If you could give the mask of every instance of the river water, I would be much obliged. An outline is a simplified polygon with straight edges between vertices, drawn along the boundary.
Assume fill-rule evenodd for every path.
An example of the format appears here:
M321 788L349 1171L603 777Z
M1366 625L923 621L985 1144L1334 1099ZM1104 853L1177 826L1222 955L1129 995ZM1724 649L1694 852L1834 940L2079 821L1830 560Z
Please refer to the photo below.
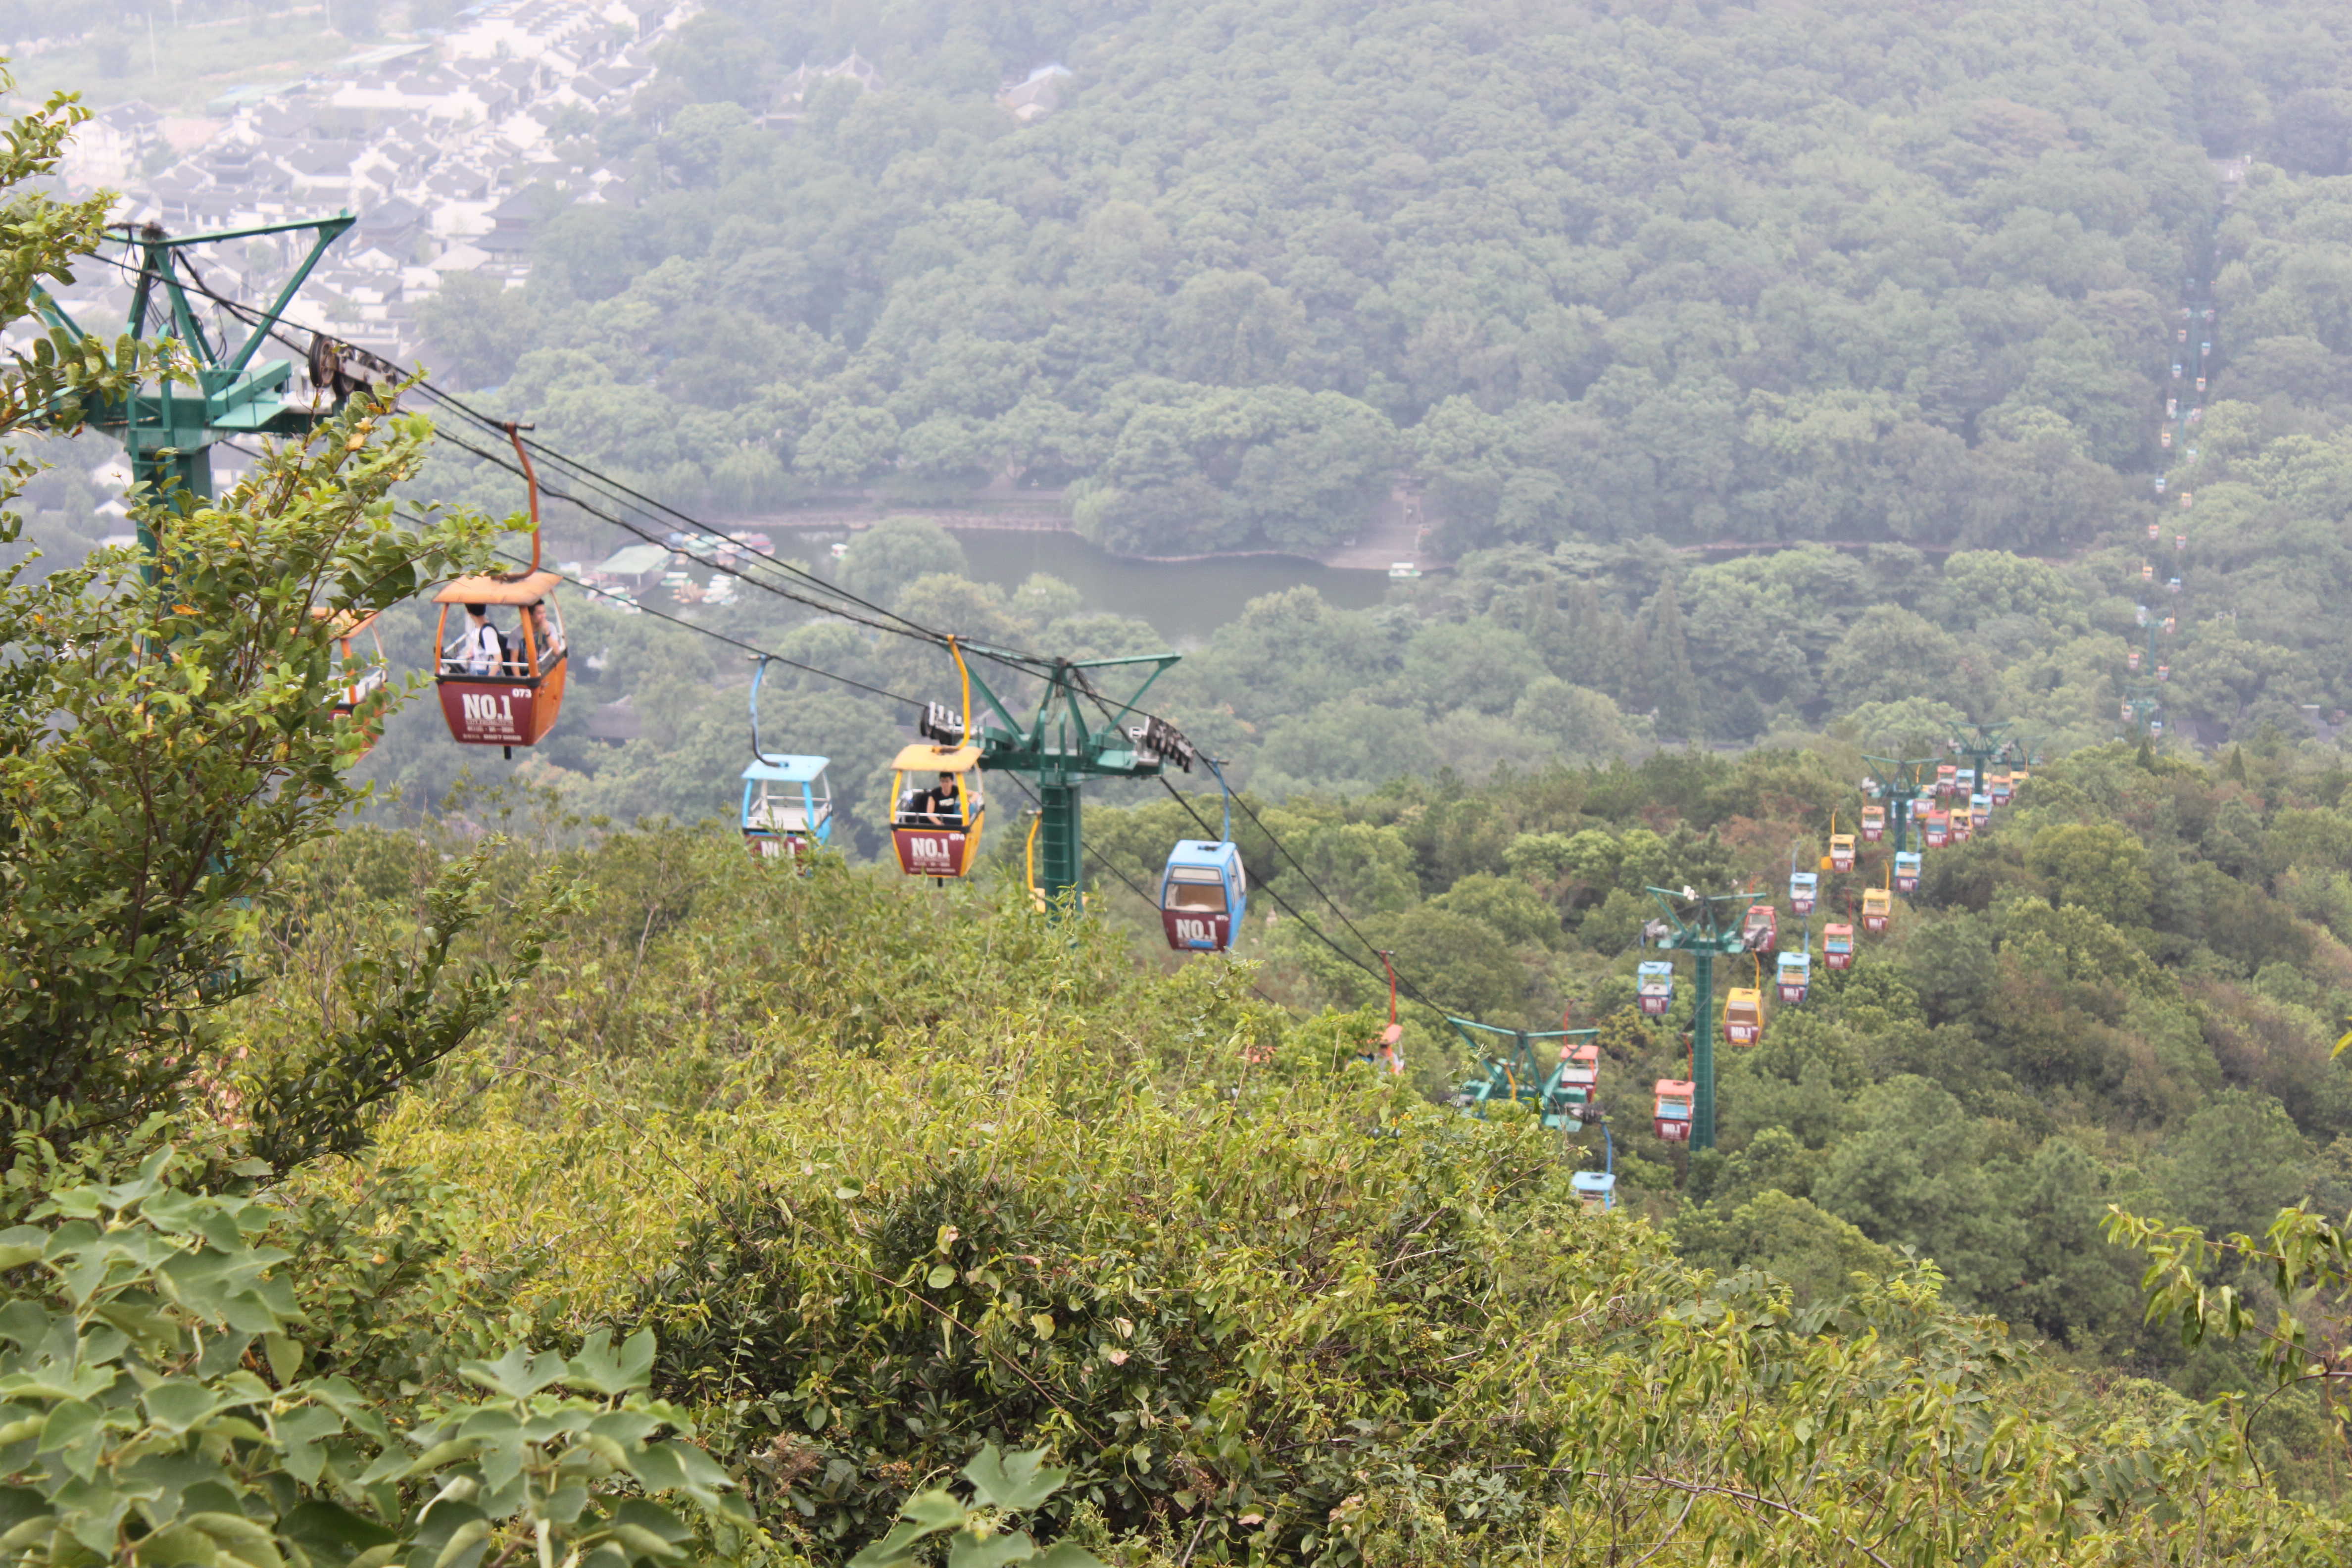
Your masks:
M1072 531L1041 530L951 529L965 552L973 578L1013 590L1032 574L1045 574L1068 583L1081 593L1088 609L1143 618L1179 648L1196 648L1254 598L1303 585L1315 587L1327 602L1343 608L1362 609L1379 605L1391 585L1384 572L1330 568L1306 558L1275 554L1222 557L1185 562L1149 562L1110 554ZM797 533L795 552L830 569L829 542L847 536L836 531Z

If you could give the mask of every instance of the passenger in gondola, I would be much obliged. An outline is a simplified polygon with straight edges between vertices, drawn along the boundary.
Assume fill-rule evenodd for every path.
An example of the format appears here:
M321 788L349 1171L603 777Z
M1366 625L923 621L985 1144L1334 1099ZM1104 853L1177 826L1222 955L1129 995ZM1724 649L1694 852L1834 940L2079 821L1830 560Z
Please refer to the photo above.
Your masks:
M467 626L457 640L443 651L443 673L490 678L496 676L509 661L509 651L503 634L489 621L487 605L466 605Z
M938 775L938 783L931 789L914 792L901 811L901 826L960 829L965 826L961 803L956 786L956 774L943 772Z
M561 629L543 599L532 601L526 610L536 647L541 671L545 670L563 650L564 641Z

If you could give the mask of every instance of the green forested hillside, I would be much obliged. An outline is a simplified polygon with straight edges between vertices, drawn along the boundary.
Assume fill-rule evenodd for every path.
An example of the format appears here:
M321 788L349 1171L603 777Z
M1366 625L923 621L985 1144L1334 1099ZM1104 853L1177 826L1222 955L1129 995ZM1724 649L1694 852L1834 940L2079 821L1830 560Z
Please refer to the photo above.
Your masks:
M437 321L445 360L669 495L749 508L846 483L958 488L994 475L1074 489L1081 524L1115 547L1171 552L1258 542L1312 548L1353 531L1401 468L1426 476L1452 547L1580 538L1844 538L2062 552L2128 526L2152 472L2180 306L2220 303L2215 395L2278 400L2297 420L2333 428L2350 338L2330 226L2351 119L2340 97L2351 24L2332 5L1977 4L1929 12L1829 3L1746 8L944 4L881 14L782 0L727 0L691 24L633 118L578 128L569 155L632 168L643 205L566 204L555 190L528 290L448 296ZM1053 60L1071 68L1065 108L1024 125L989 100L1000 82ZM856 48L881 69L878 91L831 79L781 104L780 80ZM2234 210L2210 159L2252 159Z
M1887 1267L1906 1247L1938 1259L1959 1299L2071 1351L2079 1365L2133 1371L2204 1395L2241 1384L2252 1363L2143 1324L2137 1258L2100 1239L2110 1204L2221 1232L2255 1231L2296 1201L2329 1216L2352 1208L2352 1073L2329 1047L2352 1005L2352 831L2344 770L2242 752L2208 769L2112 746L2077 753L2037 771L2018 802L1970 844L1928 852L1923 886L1848 972L1822 968L1820 928L1885 876L1888 844L1868 848L1852 877L1823 876L1825 910L1811 917L1814 987L1803 1005L1777 1006L1758 1048L1724 1053L1722 1153L1694 1155L1651 1134L1649 1089L1659 1077L1684 1077L1688 985L1663 1023L1633 1013L1633 969L1653 907L1643 886L1745 887L1782 906L1782 944L1801 942L1784 892L1790 865L1814 866L1836 811L1852 830L1859 758L1763 751L1733 761L1663 755L1638 768L1547 772L1476 787L1415 780L1354 800L1297 796L1263 812L1297 862L1247 826L1239 837L1273 903L1252 943L1290 997L1377 1003L1382 991L1370 947L1391 948L1407 985L1444 1009L1517 1028L1599 1024L1620 1167L1643 1211L1669 1226L1686 1258L1724 1269L1753 1265L1832 1294L1851 1268ZM1092 818L1107 864L1141 880L1187 820L1167 804ZM1467 1044L1408 994L1414 1069L1424 1091L1443 1097L1469 1066ZM2294 1414L2270 1406L2281 1454L2310 1444L2319 1406ZM1115 916L1141 907L1108 876L1101 897ZM1340 941L1342 956L1284 909Z
M2223 456L2231 478L2200 498L2221 525L2180 596L2139 580L2140 551L2111 550L2063 565L1989 550L1935 557L1890 544L1860 554L1813 547L1710 563L1655 547L1517 547L1472 554L1456 573L1398 589L1372 611L1339 610L1306 587L1245 603L1155 689L1153 701L1244 783L1265 795L1363 790L1402 778L1642 755L1659 744L1793 742L1829 732L1872 751L1943 738L1962 717L2000 715L2050 755L2102 742L2132 727L2118 718L2143 605L2152 618L2179 612L2179 633L2159 639L2166 722L2200 725L2210 739L2311 736L2304 703L2328 713L2351 698L2326 605L2352 589L2352 555L2297 498L2336 462L2333 447L2309 444L2256 463ZM748 663L735 651L648 616L624 616L578 595L566 600L576 644L604 663L573 690L574 713L526 766L535 779L564 786L578 809L624 821L652 813L687 821L731 812L748 733ZM896 611L1013 647L1083 657L1161 651L1168 642L1143 621L1094 613L1069 585L1039 576L1011 594L968 580L962 550L936 525L903 519L870 530L850 544L843 580ZM771 744L830 756L869 852L879 845L878 777L913 710L813 673L772 669L761 701ZM952 697L953 669L937 652L839 623L754 590L732 606L659 607L808 664L919 701ZM470 760L446 744L437 714L419 708L402 716L363 771L429 805ZM643 732L623 745L589 739L586 715L625 698ZM431 638L422 610L387 621L386 643L406 658ZM2262 542L2284 536L2304 545L2289 557Z
M2336 1549L2330 1443L2307 1396L2269 1403L2250 1438L2180 1395L2255 1384L2250 1362L2227 1349L2185 1363L2137 1326L2133 1262L2095 1230L2110 1196L2162 1215L2252 1128L2266 1160L2293 1125L2256 1091L2224 1090L2159 1147L2158 1119L2020 1118L2029 1083L1974 1083L1931 1058L1969 1027L1924 1017L1903 961L1873 958L1727 1080L1731 1152L1685 1171L1643 1134L1638 1078L1668 1055L1643 1025L1612 1014L1604 1085L1631 1203L1612 1218L1577 1212L1565 1178L1601 1153L1507 1112L1479 1121L1349 1063L1373 1014L1289 1019L1223 961L1139 967L1114 930L1050 926L1012 889L930 889L827 864L794 879L713 837L676 831L623 835L537 865L581 881L583 905L503 1025L379 1124L383 1160L432 1183L522 1326L558 1345L600 1324L659 1331L656 1390L695 1409L783 1555L832 1563L879 1529L913 1483L981 1439L1049 1444L1077 1473L1045 1524L1117 1561L1609 1561L1635 1546L1694 1564L1736 1548L1780 1560L1839 1562L1864 1543L1890 1561L2106 1562L2187 1551L2201 1529L2213 1557L2317 1561ZM1443 942L1551 892L1476 873L1396 919L1362 916L1445 996L1460 998L1470 975L1509 969L1539 990L1570 971L1608 1008L1624 983L1571 938L1481 954ZM362 830L292 868L280 889L293 979L338 945L341 925L318 920L356 877L392 894L432 856ZM303 986L278 984L245 1014L242 1038L268 1057L318 1028ZM2183 1489L2242 1452L2321 1513L2218 1487L2202 1508ZM1473 796L1363 834L1434 849L1435 820L1528 814L1535 791L1515 804ZM1258 982L1345 991L1277 940ZM314 1202L349 1202L379 1177L326 1170L305 1185ZM1566 778L1544 794L1603 810L1606 780ZM1724 862L1710 844L1653 857L1672 874ZM2221 1200L2253 1206L2295 1186L2272 1175ZM2010 963L2031 949L2021 910L2005 930ZM2014 1330L1964 1314L2000 1295Z
M1114 542L1328 539L1409 462L1431 478L1463 565L1365 613L1286 595L1248 605L1166 688L1168 714L1235 769L1256 904L1234 957L1173 959L1129 890L1195 822L1164 796L1097 800L1091 908L1048 916L1018 879L1019 800L999 790L983 873L946 888L867 865L890 705L945 695L938 649L752 599L696 623L787 652L765 719L784 744L836 755L847 854L750 858L728 825L614 821L723 805L744 743L737 666L652 617L580 608L574 714L625 694L646 734L610 749L569 727L511 783L464 788L429 708L397 719L397 684L354 695L337 634L381 612L397 647L424 644L423 589L499 563L488 517L396 499L480 479L425 467L430 423L362 390L221 496L141 505L146 543L0 589L0 1543L27 1568L556 1568L1523 1564L2342 1563L2352 1542L2338 1404L2352 1265L2352 1093L2328 1042L2352 1003L2352 775L2299 711L2327 701L2337 461L2325 181L2343 165L2327 13L1971 10L1936 26L1868 13L1190 10L713 12L680 41L642 120L605 131L653 197L553 213L533 288L451 314L464 350L559 439L686 499L769 502L802 485L1069 479L1084 525ZM1724 1060L1721 1147L1695 1153L1653 1136L1651 1084L1683 1068L1692 1000L1649 1022L1628 1006L1650 883L1772 890L1853 812L1863 745L1935 743L1961 712L2016 721L2042 755L1984 837L1934 855L1890 931ZM2113 408L2156 398L2162 336L2220 208L2204 153L2259 152L2210 287L2256 322L2243 396L2200 406L2171 481L2200 529L2178 596L2141 542L2154 460ZM935 526L866 531L838 570L887 616L1069 656L1159 646L1050 579L985 589ZM1599 1030L1601 1126L1454 1103L1471 1062L1444 1010L1507 1028L1570 1017ZM106 206L35 195L75 117L59 104L9 127L0 326L96 245ZM173 350L58 333L0 367L0 427L74 426L172 374ZM2183 714L2237 732L2225 752L2103 742L2127 633L2171 615ZM818 87L788 125L752 130L784 58L879 32L884 88ZM1001 70L1050 52L1073 63L1071 104L1018 131L986 99ZM1783 537L1869 522L1868 542L1701 564L1671 539L1768 525ZM1407 1075L1373 1072L1380 953L1402 966ZM1889 322L1880 362L1807 356ZM1624 1201L1588 1207L1570 1177L1601 1161ZM396 815L358 823L370 779L410 785ZM1883 870L1883 849L1825 890L1834 911ZM1918 542L2066 546L2065 561Z

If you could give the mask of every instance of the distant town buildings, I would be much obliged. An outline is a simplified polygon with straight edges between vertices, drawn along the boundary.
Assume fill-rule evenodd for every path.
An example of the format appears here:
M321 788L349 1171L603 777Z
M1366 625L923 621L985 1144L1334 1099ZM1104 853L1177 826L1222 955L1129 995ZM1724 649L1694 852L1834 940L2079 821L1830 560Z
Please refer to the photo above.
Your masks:
M101 110L79 131L59 172L69 195L108 188L126 193L118 216L180 231L246 227L351 210L360 220L306 281L289 315L399 364L414 363L423 349L417 307L461 274L516 287L527 277L540 226L569 203L638 204L640 174L585 158L573 137L622 112L654 74L654 52L693 12L700 0L495 0L460 13L461 26L440 36L368 47L290 86L225 85L199 116L172 116L136 101ZM211 247L197 258L208 287L233 297L264 297L288 275L307 237ZM854 50L833 64L804 63L779 83L761 122L789 135L820 89L840 82L859 94L884 89L877 67ZM129 310L129 282L110 268L87 268L60 300L87 330L112 332ZM1024 124L1048 115L1066 102L1073 73L1049 63L1004 86L995 101Z
M527 276L533 227L566 200L635 205L630 174L556 156L554 130L566 120L616 114L653 75L652 53L692 12L698 0L497 0L462 14L460 26L436 38L367 48L289 87L226 86L198 117L169 117L141 102L101 110L79 132L59 174L70 195L111 187L127 197L117 216L179 230L250 226L350 210L361 220L307 280L291 315L397 363L413 363L420 348L416 307L457 274L478 274L512 286ZM226 295L258 295L284 276L297 256L297 240L218 247L198 258L209 285ZM87 329L110 331L129 309L129 284L105 268L87 268L61 301ZM853 56L861 87L873 79L873 67Z

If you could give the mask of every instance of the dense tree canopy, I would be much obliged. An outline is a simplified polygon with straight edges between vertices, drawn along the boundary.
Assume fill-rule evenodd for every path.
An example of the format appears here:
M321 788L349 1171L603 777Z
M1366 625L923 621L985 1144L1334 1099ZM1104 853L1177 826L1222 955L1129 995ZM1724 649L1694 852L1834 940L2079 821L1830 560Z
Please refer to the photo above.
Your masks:
M1307 550L1354 532L1401 469L1423 475L1453 546L1594 538L1859 539L2056 552L2124 525L2152 472L2180 303L2220 301L2227 385L2315 410L2342 396L2352 314L2326 237L2345 121L2334 97L2352 41L2339 8L2210 0L2116 8L1997 0L1937 15L1821 2L1760 11L1421 5L1354 11L1236 5L1026 4L849 15L795 0L724 0L670 44L659 81L577 155L634 167L640 205L557 202L529 289L436 306L442 353L571 443L689 495L765 507L816 486L1067 485L1080 526L1115 548L1164 553L1256 542ZM999 84L1051 60L1071 67L1062 109L1024 124L988 100ZM877 90L832 78L780 99L784 74L856 48L880 68ZM2252 158L2232 207L2211 159Z

